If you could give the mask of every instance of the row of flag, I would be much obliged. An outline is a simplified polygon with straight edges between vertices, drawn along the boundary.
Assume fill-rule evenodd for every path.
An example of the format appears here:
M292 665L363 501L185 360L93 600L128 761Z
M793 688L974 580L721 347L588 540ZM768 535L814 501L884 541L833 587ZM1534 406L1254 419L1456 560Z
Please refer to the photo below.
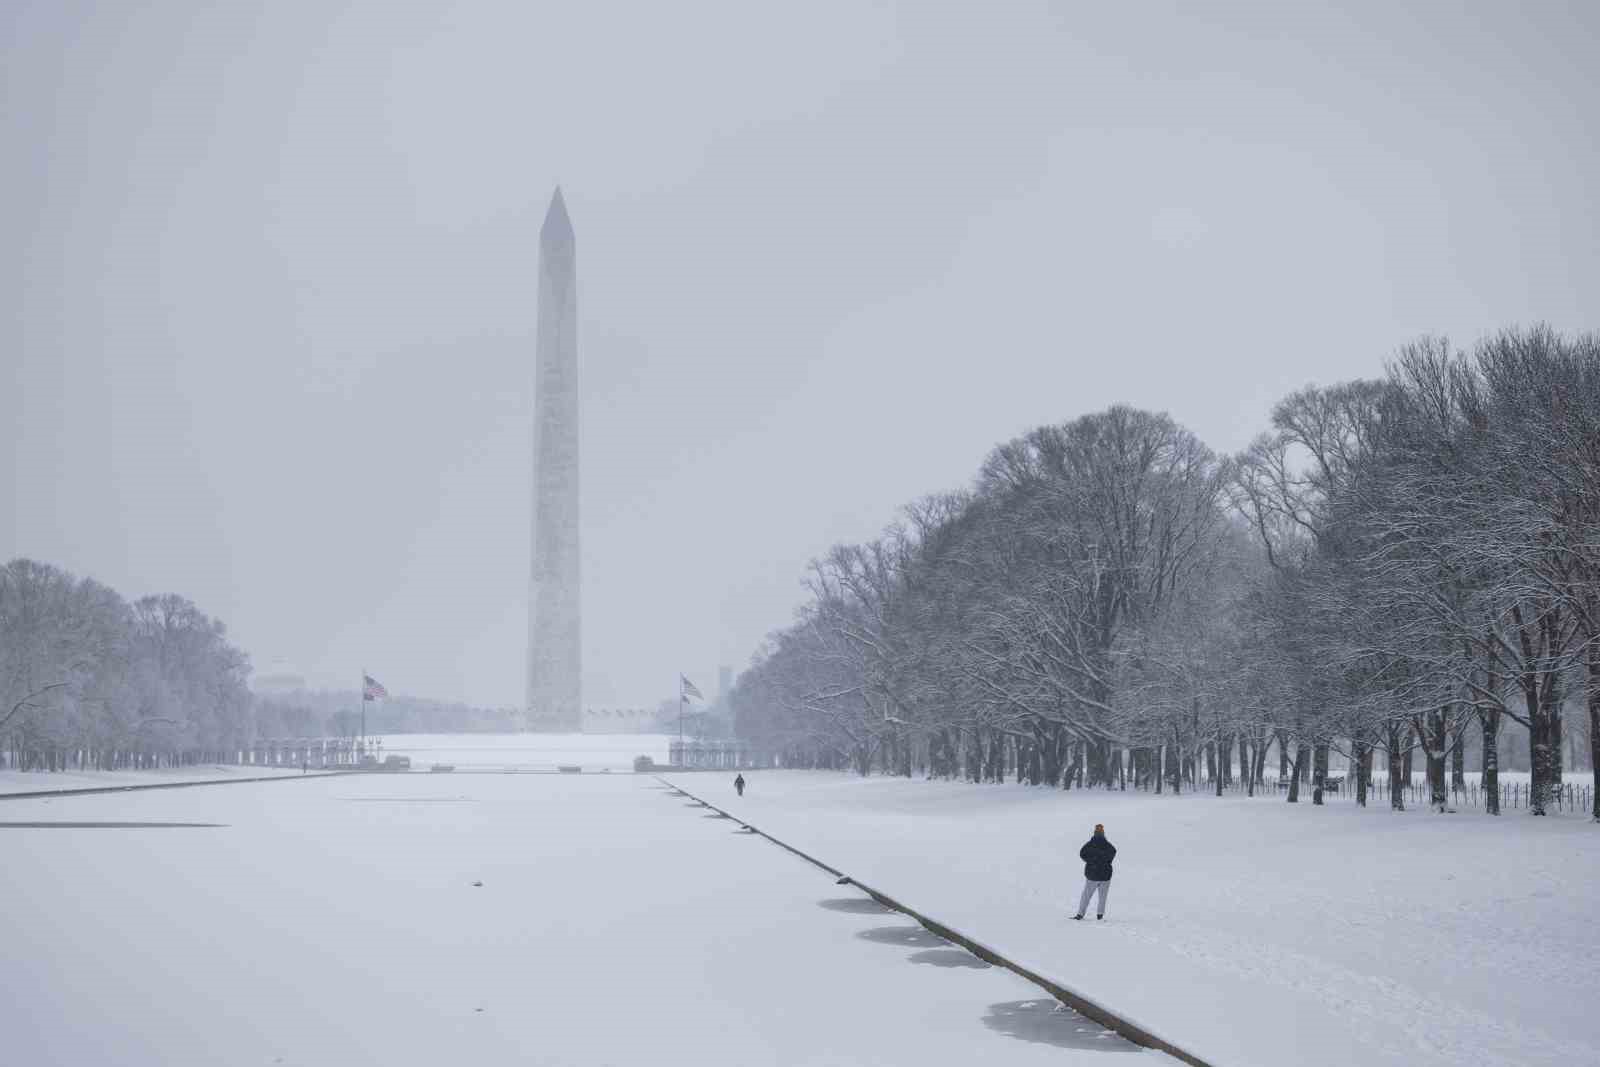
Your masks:
M389 694L386 688L372 676L363 673L363 701L371 701L388 698ZM704 701L703 695L696 685L680 672L680 701L691 698ZM626 714L620 709L616 714ZM600 714L608 714L603 710Z

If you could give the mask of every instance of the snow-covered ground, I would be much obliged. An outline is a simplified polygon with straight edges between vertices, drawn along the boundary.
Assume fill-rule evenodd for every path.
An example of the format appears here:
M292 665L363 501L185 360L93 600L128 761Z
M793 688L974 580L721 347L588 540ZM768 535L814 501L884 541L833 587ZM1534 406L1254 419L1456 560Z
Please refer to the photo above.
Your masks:
M1594 998L1600 932L1600 829L1583 816L1393 813L1382 807L1287 805L1278 797L1169 796L884 779L823 772L744 772L751 788L736 799L729 774L682 774L671 780L869 884L1131 1017L1192 1052L1228 1067L1281 1067L1286 1063L1457 1067L1461 1064L1551 1067L1600 1063L1600 1015ZM1105 924L1071 921L1083 875L1077 851L1098 821L1119 849Z
M65 771L57 772L0 770L0 795L41 791L120 787L194 781L223 781L237 779L301 775L300 769L231 765L200 765L170 769L121 771Z
M7 889L0 907L0 1024L6 1064L384 1064L932 1064L985 1062L1087 1064L1132 1051L1137 1062L1172 1063L1060 1011L1023 980L935 943L906 919L885 913L807 864L637 775L440 775L415 773L3 802L0 822L212 822L220 827L3 828ZM771 803L770 778L761 777L760 803Z

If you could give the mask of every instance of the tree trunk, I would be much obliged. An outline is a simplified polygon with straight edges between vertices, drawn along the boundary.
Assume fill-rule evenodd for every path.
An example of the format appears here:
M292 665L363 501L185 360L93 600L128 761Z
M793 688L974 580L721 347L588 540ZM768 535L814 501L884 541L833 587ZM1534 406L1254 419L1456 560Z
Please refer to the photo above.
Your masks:
M1398 724L1390 723L1387 730L1387 751L1391 810L1398 811L1405 811L1404 795L1405 781L1403 777L1406 757L1402 753L1402 732Z
M1059 786L1063 776L1068 749L1068 742L1065 730L1057 724L1051 728L1047 752L1046 776L1047 782L1052 788Z
M1543 612L1537 619L1538 641L1524 622L1520 607L1513 607L1512 614L1522 655L1523 669L1519 678L1528 712L1531 775L1529 802L1530 815L1544 816L1560 779L1559 762L1559 711L1558 676L1556 671L1548 669L1551 657L1556 655L1560 622L1558 611Z
M1453 732L1453 746L1451 754L1451 790L1458 793L1465 790L1465 738L1467 722L1467 717L1463 716Z
M1546 814L1546 804L1551 785L1552 774L1551 745L1547 717L1541 706L1539 681L1536 674L1527 671L1522 678L1522 685L1529 716L1530 777L1529 809L1531 815L1542 816Z
M1589 722L1591 771L1594 786L1592 816L1600 823L1600 635L1591 635L1588 657L1587 690L1587 706Z
M1352 739L1351 771L1355 780L1354 786L1358 807L1366 808L1367 804L1370 750L1366 741L1358 735Z
M952 777L953 756L948 729L941 729L930 739L929 764L929 777L940 778Z
M1201 757L1200 744L1201 733L1200 728L1201 704L1199 697L1194 697L1191 702L1191 712L1190 735L1194 743L1193 749L1187 762L1189 775L1189 781L1192 788L1198 790Z
M1549 732L1551 755L1551 789L1553 794L1560 791L1564 778L1564 700L1560 690L1561 675L1552 673L1546 678L1543 702L1548 708L1547 728Z
M1299 798L1299 789L1302 769L1309 753L1308 746L1297 742L1293 764L1289 777L1290 782L1287 798L1287 803L1297 803Z
M1419 732L1424 738L1424 748L1430 792L1430 806L1437 812L1442 813L1448 808L1448 795L1446 785L1445 762L1449 739L1448 724L1450 716L1450 705L1445 705L1427 712L1427 721L1419 726Z
M1171 772L1171 788L1174 795L1179 795L1181 791L1181 739L1176 724L1173 728L1173 743L1168 754L1168 761Z
M1102 783L1107 764L1104 742L1097 738L1086 741L1087 772L1084 786L1089 789Z
M1324 742L1317 744L1314 749L1313 770L1312 774L1313 784L1313 806L1321 806L1324 802L1324 786L1327 776L1329 756L1329 745Z
M1490 708L1481 712L1481 720L1483 751L1482 758L1481 786L1485 794L1485 812L1492 815L1500 815L1500 798L1498 778L1498 736L1501 711L1497 708ZM1490 674L1490 687L1494 686L1495 675Z

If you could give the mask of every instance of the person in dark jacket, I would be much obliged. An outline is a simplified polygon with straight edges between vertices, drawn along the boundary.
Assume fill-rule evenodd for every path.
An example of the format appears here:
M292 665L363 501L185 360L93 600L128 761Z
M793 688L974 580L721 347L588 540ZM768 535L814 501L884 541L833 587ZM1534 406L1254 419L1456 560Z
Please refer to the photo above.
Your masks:
M738 796L742 797L746 784L741 772L736 777L734 784Z
M1112 864L1117 850L1105 836L1103 824L1096 824L1091 838L1080 850L1079 856L1085 863L1085 882L1075 920L1083 919L1092 895L1098 892L1097 920L1103 920L1106 907L1106 900L1112 875Z

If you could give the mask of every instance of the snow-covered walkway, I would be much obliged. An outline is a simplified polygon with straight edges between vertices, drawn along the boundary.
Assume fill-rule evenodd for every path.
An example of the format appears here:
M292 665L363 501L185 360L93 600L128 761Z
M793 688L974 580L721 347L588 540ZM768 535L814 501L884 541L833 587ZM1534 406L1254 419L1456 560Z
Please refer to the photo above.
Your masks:
M686 774L672 779L763 829L1130 1017L1202 1057L1230 1067L1281 1067L1285 1063L1356 1063L1366 1067L1455 1067L1463 1063L1563 1067L1600 1062L1600 1015L1594 1003L1594 962L1600 954L1600 830L1583 817L1398 814L1341 803L1320 808L1269 798L1149 795L915 781L787 771L750 773L747 796L736 798L726 775ZM1076 850L1100 821L1119 850L1106 924L1070 921L1083 874Z
M1150 1064L1172 1063L1053 1007L1031 984L946 946L818 871L639 775L415 775L330 777L290 787L270 783L7 802L0 822L218 823L222 826L119 829L0 828L7 851L7 899L0 912L1 1029L8 1063L117 1064L789 1064L1096 1063L1121 1051Z

